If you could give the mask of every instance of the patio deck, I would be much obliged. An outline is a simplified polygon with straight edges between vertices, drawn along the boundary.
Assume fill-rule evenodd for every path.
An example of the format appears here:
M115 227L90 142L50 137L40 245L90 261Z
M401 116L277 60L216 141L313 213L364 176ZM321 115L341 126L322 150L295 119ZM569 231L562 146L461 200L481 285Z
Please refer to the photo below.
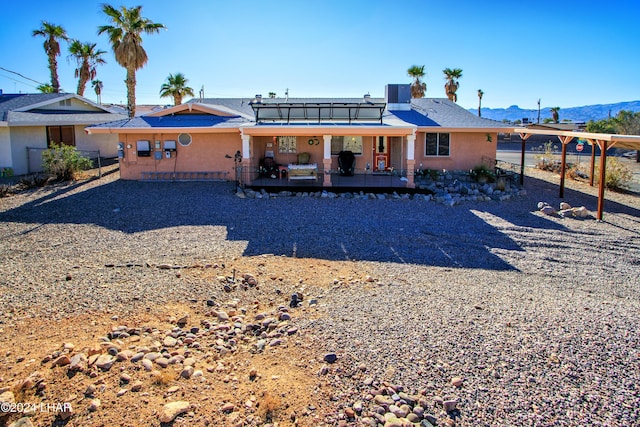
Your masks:
M411 190L407 188L407 183L400 174L373 174L369 172L357 172L352 176L343 176L335 172L331 172L331 187L325 187L337 191L354 191L367 190L372 192L381 191L389 191L390 189ZM250 182L247 180L243 180L247 186L256 189L260 188L308 191L318 191L323 189L323 174L319 172L316 179L303 179L290 180L285 176L274 178L261 176L254 179Z

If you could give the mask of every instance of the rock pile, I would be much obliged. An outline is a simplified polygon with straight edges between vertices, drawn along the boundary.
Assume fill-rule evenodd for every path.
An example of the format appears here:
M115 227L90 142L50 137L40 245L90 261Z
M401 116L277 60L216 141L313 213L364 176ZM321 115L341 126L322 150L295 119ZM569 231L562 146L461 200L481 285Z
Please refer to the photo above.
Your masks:
M589 217L590 215L589 211L584 206L578 207L573 207L565 202L561 202L559 206L559 210L554 209L553 207L546 202L542 201L537 204L537 206L539 211L547 215L554 216L559 216L565 218L574 218L583 219Z

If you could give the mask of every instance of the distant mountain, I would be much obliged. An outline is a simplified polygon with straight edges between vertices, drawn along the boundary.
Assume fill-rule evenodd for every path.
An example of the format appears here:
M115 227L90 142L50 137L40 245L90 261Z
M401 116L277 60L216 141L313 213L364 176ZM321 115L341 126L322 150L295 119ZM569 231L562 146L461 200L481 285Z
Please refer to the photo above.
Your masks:
M600 120L615 116L620 110L629 110L635 112L640 111L640 101L630 101L611 104L603 104L575 107L561 108L559 112L559 117L561 121L566 120L570 120L574 122L587 122L590 120ZM507 120L512 121L528 118L530 122L537 122L538 110L526 109L521 109L516 104L507 108L482 108L481 113L483 118L487 118L499 121ZM550 107L540 109L540 122L542 123L545 118L552 118ZM468 110L477 115L477 108Z

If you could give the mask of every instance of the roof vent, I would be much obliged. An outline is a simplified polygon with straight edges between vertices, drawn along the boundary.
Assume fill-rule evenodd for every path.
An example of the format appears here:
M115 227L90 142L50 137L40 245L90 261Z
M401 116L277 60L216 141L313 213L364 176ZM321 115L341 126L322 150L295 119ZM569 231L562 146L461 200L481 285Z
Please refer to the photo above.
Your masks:
M371 97L369 93L368 93L364 95L364 102L368 102L367 103L371 102Z
M258 103L262 103L262 95L260 94L256 94L255 97L255 101L253 102Z

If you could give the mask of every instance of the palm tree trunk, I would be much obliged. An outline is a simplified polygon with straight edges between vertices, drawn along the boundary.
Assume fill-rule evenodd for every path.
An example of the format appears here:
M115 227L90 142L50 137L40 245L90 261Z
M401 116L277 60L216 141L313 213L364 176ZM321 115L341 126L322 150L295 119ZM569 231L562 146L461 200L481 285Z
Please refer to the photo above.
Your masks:
M129 113L129 117L133 118L135 116L136 104L136 97L135 93L136 81L136 71L134 67L127 67L127 76L126 80L127 92L127 106Z
M481 99L483 99L479 97L478 113L478 117L481 117Z
M57 71L57 60L55 55L51 54L49 56L49 65L51 76L51 84L54 89L54 93L59 93L60 91L60 86L59 79Z

